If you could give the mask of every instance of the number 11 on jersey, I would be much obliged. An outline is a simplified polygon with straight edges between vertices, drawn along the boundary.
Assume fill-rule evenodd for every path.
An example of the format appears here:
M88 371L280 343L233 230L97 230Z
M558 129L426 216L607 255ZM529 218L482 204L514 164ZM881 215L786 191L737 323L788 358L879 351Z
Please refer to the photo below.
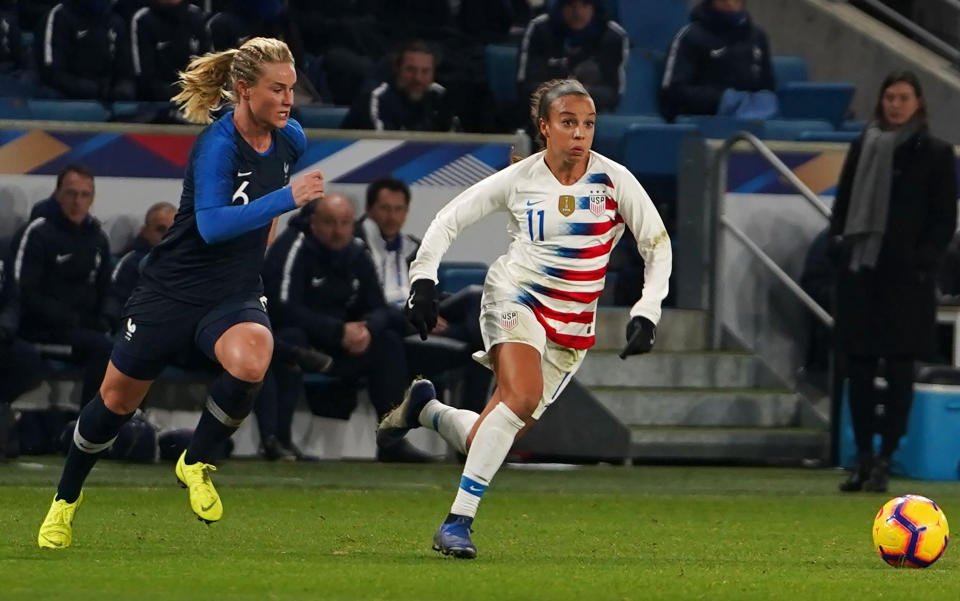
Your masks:
M530 240L535 242L534 231L534 227L533 223L534 219L534 212L531 208L526 211L527 214ZM544 241L544 210L540 210L535 212L539 219L539 241Z

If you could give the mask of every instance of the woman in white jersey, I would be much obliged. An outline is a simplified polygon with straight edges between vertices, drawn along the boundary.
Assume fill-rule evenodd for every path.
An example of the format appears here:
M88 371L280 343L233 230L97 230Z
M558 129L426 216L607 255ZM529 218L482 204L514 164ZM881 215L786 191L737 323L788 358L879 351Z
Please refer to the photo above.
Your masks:
M457 496L447 518L434 536L433 549L455 557L474 558L477 552L469 533L480 499L519 434L533 424L570 381L594 341L596 303L603 289L611 249L621 237L625 223L632 230L645 263L643 296L631 309L623 358L651 350L671 269L671 243L654 205L633 175L624 167L590 150L597 115L593 101L579 81L569 79L546 82L531 97L531 116L546 148L471 186L438 213L428 229L410 271L411 293L405 309L424 339L437 321L436 273L442 256L462 229L499 210L509 213L509 250L492 264L485 280L480 321L486 351L474 357L493 370L498 384L483 414L452 408L436 400L433 385L427 380L414 381L400 405L383 419L377 431L380 446L395 444L410 429L421 425L434 430L467 457Z

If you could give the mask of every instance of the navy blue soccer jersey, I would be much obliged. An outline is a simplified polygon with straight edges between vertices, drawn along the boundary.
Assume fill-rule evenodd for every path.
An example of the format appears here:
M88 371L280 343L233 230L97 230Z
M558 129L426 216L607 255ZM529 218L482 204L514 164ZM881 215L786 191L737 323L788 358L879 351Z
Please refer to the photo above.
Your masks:
M140 285L171 298L198 305L212 304L229 296L263 292L260 276L269 229L273 218L296 207L291 189L287 186L291 171L306 147L306 139L300 124L290 118L285 127L274 131L270 148L264 154L254 150L236 129L231 111L203 130L192 147L184 180L180 205L173 224L164 238L147 256Z

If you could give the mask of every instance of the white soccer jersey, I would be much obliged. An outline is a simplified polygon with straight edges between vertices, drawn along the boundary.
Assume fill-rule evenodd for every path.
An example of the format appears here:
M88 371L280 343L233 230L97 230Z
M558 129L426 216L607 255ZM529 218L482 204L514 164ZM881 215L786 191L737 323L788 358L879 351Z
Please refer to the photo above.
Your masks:
M491 265L484 286L483 303L519 302L531 309L544 328L548 339L559 345L584 350L594 345L596 302L603 289L610 253L623 232L625 222L630 227L645 263L644 284L641 298L629 312L658 323L661 313L661 303L667 292L672 259L670 241L658 212L638 181L625 167L592 151L585 175L573 185L562 185L545 164L543 152L539 152L473 185L442 208L428 228L410 272L410 281L427 278L437 282L437 270L442 257L461 230L497 210L510 213L508 231L512 239L507 252Z

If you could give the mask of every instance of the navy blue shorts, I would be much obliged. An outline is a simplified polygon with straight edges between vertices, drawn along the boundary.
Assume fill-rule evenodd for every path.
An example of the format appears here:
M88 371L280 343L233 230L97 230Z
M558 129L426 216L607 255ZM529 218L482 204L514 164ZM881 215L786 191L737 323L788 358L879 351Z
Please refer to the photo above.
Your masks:
M153 380L176 357L183 354L184 350L194 344L212 360L216 362L214 347L217 340L233 325L246 322L260 323L269 329L271 325L267 314L265 297L254 294L231 297L211 306L198 306L166 297L151 290L137 287L125 306L110 360L116 368L129 377L141 380Z

